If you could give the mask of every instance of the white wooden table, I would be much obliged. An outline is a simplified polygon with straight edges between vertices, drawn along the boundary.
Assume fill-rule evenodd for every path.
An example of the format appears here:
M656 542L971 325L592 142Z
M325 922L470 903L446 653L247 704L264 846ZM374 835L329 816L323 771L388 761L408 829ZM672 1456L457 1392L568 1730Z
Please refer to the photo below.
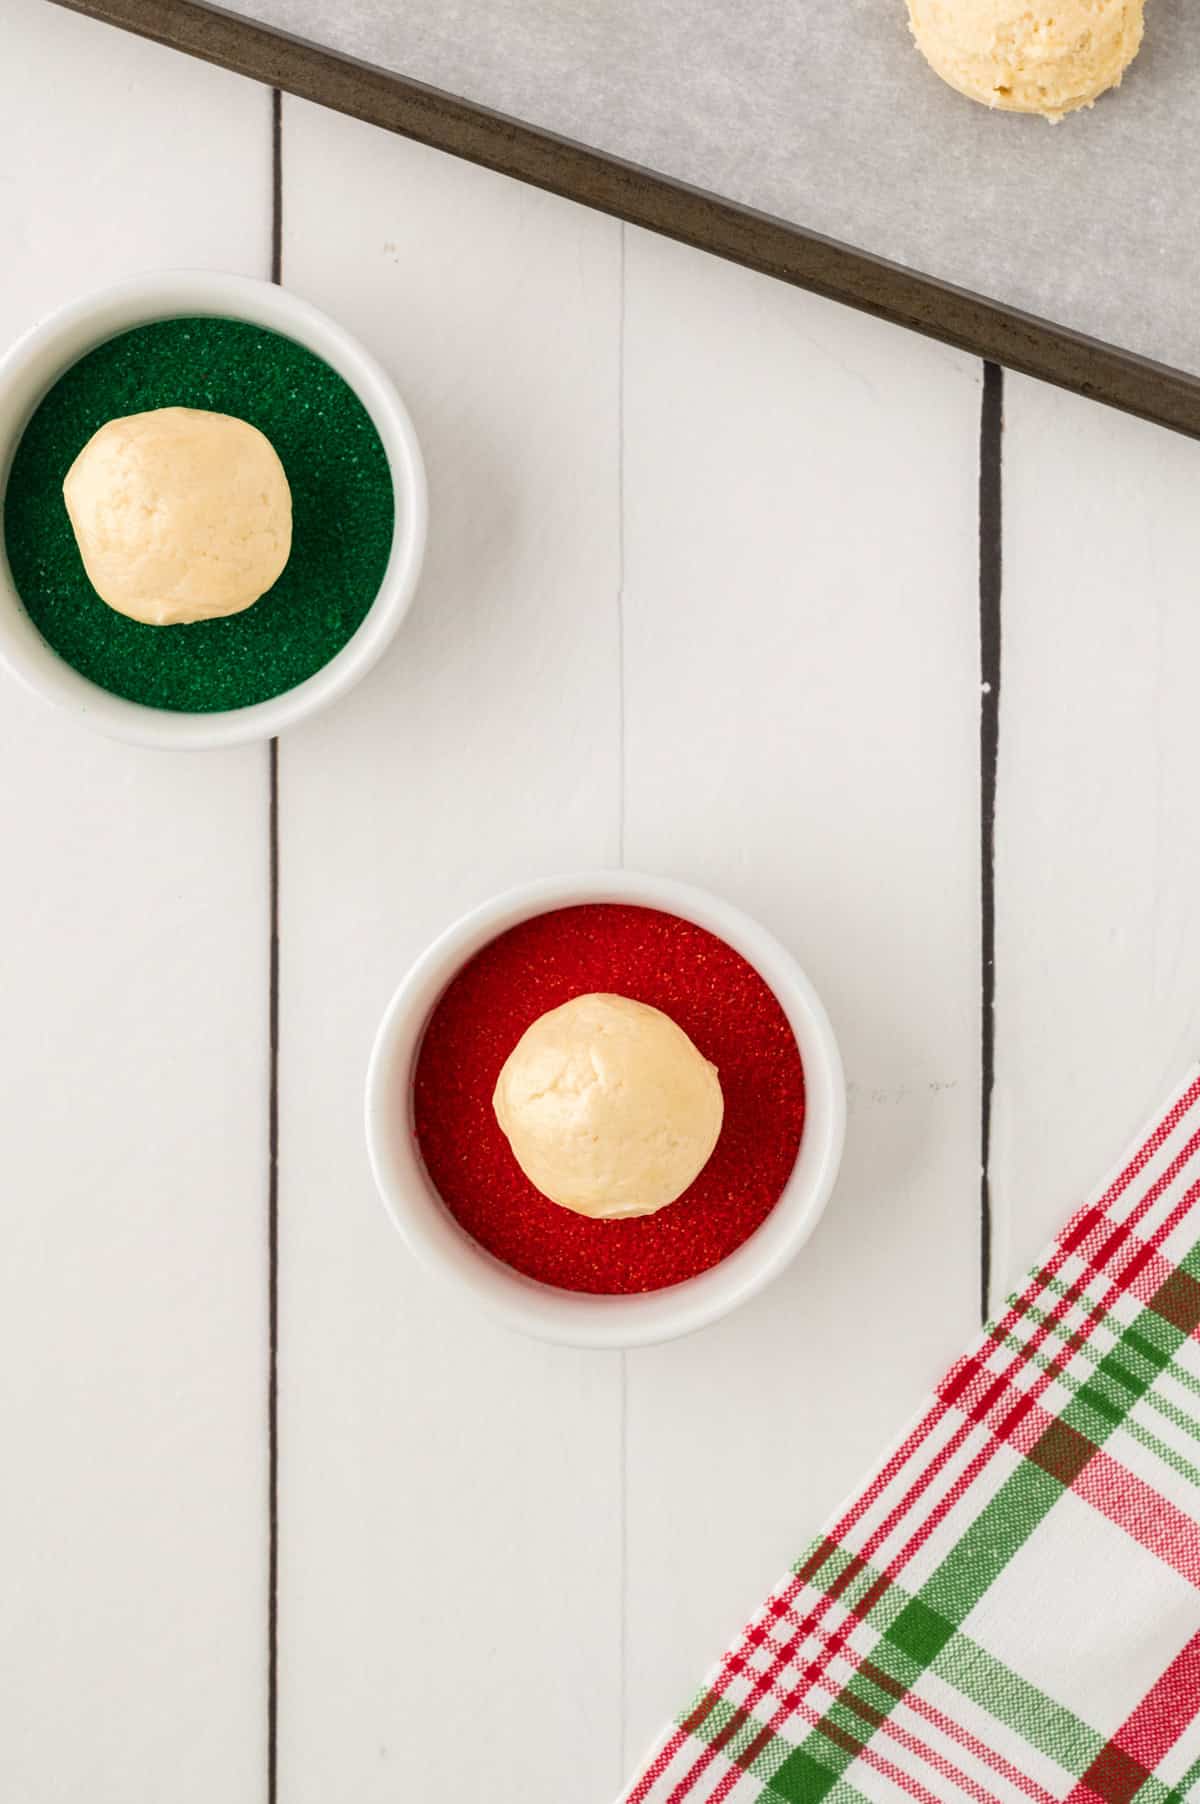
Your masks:
M279 745L278 1259L271 1265L269 749L173 757L88 738L6 682L1 692L4 1187L0 1230L0 1799L5 1804L606 1804L648 1738L966 1337L980 1313L982 974L978 456L983 372L972 360L333 115L282 102L282 279L358 332L393 371L413 410L432 476L431 552L415 610L389 657L350 699ZM359 1126L364 1059L379 1011L409 959L449 918L506 883L558 869L623 861L713 886L769 923L810 969L838 1025L853 1091L845 1175L818 1236L786 1279L735 1318L688 1342L622 1357L579 1354L511 1339L425 1281L374 1197ZM1013 378L1005 384L1003 654L998 778L991 1265L997 1295L1200 1046L1196 969L1200 447ZM0 73L0 339L82 290L152 265L271 271L273 98L265 91L32 0L5 0ZM271 1486L272 1293L277 1301L276 1487Z

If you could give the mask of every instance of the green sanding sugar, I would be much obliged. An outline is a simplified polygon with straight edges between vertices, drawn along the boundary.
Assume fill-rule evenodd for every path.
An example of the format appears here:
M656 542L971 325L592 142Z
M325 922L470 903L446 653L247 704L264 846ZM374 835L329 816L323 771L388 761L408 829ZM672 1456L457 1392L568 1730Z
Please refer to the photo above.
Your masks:
M326 664L357 630L376 595L390 554L394 519L393 489L386 454L368 414L351 387L322 360L285 336L225 318L177 318L135 328L97 347L64 373L40 403L18 445L4 497L5 544L15 584L30 617L54 650L84 676L113 693L158 708L191 712L222 711L256 703L294 687ZM235 415L259 428L274 445L286 472L293 499L293 542L289 562L275 585L247 611L225 618L160 628L121 616L98 598L85 573L62 496L62 482L79 449L110 418L180 405Z

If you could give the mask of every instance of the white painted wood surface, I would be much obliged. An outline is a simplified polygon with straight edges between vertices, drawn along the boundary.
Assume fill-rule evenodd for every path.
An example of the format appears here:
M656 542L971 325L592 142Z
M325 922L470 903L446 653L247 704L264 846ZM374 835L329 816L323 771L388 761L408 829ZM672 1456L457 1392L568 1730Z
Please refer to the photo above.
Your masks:
M691 1693L708 1663L931 1384L972 1327L978 1232L978 676L974 496L980 366L925 342L897 345L890 329L732 267L631 231L625 267L625 857L720 890L761 918L794 950L821 990L840 1036L850 1089L849 1149L835 1200L809 1248L766 1298L695 1340L628 1357L626 1739L632 1757Z
M265 1762L265 1513L267 789L263 747L200 757L148 753L83 734L5 679L0 697L2 1026L0 1064L5 1161L0 1248L0 1798L7 1804L116 1804L157 1798L187 1804L261 1797ZM30 0L16 0L0 26L1 237L0 338L6 344L50 308L136 269L191 262L265 274L270 253L269 99L253 87Z
M1200 446L1012 376L1007 381L1005 455L1004 677L999 775L995 1136L992 1165L996 1199L996 1281L1005 1284L1078 1202L1200 1051L1200 990L1192 935L1200 902L1200 811L1195 794L1200 757L1198 569L1200 565Z
M360 1117L366 1055L383 1006L407 964L453 915L525 875L612 861L619 831L618 428L619 227L580 210L300 103L284 102L284 270L289 286L340 316L387 363L410 401L429 464L432 539L416 613L386 659L346 706L293 735L282 745L281 1489L280 1796L300 1804L487 1796L496 1804L604 1796L618 1786L621 1469L619 1360L536 1346L504 1334L428 1284L387 1224L367 1168Z
M605 1804L648 1738L968 1334L977 1316L980 987L976 493L979 367L970 360L303 104L283 103L283 279L363 336L409 398L431 469L432 543L418 605L391 653L354 696L280 747L279 1803ZM174 758L85 739L5 683L0 702L6 835L3 1238L0 1262L0 1528L8 1605L0 1615L0 1798L6 1804L267 1799L267 766L265 750ZM497 1332L415 1270L375 1201L360 1137L362 1069L378 1013L407 962L450 917L511 880L620 859L719 888L791 943L824 993L842 1038L853 1095L846 1171L825 1223L793 1272L739 1316L691 1341L623 1358L538 1347ZM1200 1039L1187 937L1200 858L1194 812L1198 449L1080 403L1010 380L1005 455L1005 658L999 800L995 1274L1003 1284L1132 1129ZM265 93L31 0L9 0L0 86L3 339L81 288L151 264L202 262L266 274L270 229L270 108Z

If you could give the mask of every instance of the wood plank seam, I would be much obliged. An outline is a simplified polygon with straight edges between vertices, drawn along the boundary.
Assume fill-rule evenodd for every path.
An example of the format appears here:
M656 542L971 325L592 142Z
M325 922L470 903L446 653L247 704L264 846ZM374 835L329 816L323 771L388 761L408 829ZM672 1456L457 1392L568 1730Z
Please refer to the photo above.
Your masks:
M617 405L617 615L618 748L617 863L624 868L627 787L626 752L625 557L625 498L626 305L627 301L626 262L627 225L621 221L618 234ZM628 1460L629 1382L629 1353L623 1350L620 1355L619 1408L620 1515L619 1536L619 1572L620 1594L618 1663L618 1783L622 1783L627 1767L629 1580L629 1464Z
M267 1804L277 1804L279 1496L278 1471L279 1217L279 1055L280 975L279 740L273 737L268 746L269 782L268 858L269 864L269 1047L268 1290L268 1527L267 1678ZM273 89L271 119L272 198L271 217L271 281L282 284L282 94Z
M980 1193L980 1318L985 1324L990 1314L992 1227L990 1163L995 1054L995 838L999 740L1002 633L1002 458L1004 377L1001 367L988 361L984 366L980 421L979 464L980 771L981 1048Z

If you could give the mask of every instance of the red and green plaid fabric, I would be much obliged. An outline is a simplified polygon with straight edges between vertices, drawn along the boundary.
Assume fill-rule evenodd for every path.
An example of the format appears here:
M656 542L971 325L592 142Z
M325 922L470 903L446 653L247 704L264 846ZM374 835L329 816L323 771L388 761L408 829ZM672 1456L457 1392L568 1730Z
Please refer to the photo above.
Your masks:
M1171 1804L1200 1795L1200 1072L1191 1076L1100 1192L1076 1214L1002 1314L952 1369L915 1425L764 1605L623 1796L626 1804L847 1804L870 1800L975 1800L979 1804Z

